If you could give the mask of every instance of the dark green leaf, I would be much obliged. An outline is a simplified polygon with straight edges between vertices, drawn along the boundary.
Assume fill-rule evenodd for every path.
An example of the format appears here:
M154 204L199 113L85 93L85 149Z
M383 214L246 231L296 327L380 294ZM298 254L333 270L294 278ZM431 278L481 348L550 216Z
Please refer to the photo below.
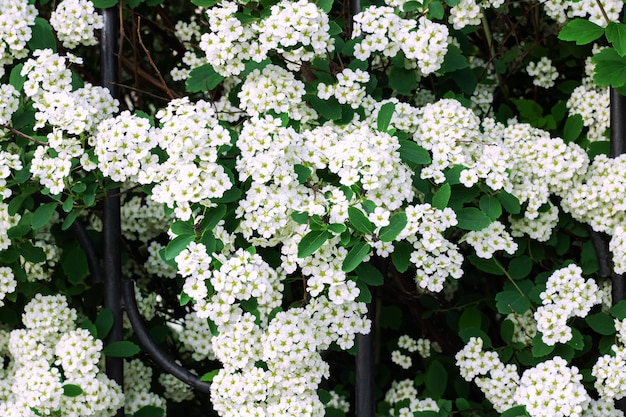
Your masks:
M584 123L581 114L571 114L567 119L564 127L563 134L563 138L565 142L573 142L577 140L580 135L584 127Z
M542 118L543 112L542 108L536 101L528 99L512 99L513 102L518 110L520 114L522 121L533 122L538 120Z
M171 224L170 229L175 235L195 235L194 227L191 221L182 221L178 220Z
M134 343L129 341L116 341L111 343L104 347L102 351L104 355L111 357L122 357L124 358L133 356L141 351L140 347Z
M331 11L334 0L316 0L316 3L319 8L325 13L329 13Z
M311 105L320 115L329 120L338 120L342 118L342 106L336 99L332 97L327 100L323 100L316 96L311 96L308 101Z
M29 49L33 50L40 49L51 49L56 53L56 40L51 26L48 21L40 17L35 17L35 24L32 28L32 34L31 39L27 42Z
M376 228L374 224L367 218L363 212L354 206L350 206L348 209L348 215L350 222L356 230L364 234L372 234Z
M308 222L309 217L307 212L303 212L295 211L291 213L291 217L296 223L301 224L307 224Z
M150 405L147 405L142 407L142 408L135 412L133 417L161 417L165 416L165 410L159 407L154 406Z
M360 292L356 299L357 302L369 303L372 301L372 297L371 290L370 292L368 285L361 281L356 281L357 288L358 288Z
M17 245L17 250L19 253L26 261L34 263L40 263L46 261L47 258L43 249L39 247L33 245L29 242L25 242Z
M474 306L470 306L464 310L459 318L458 329L461 330L465 328L473 327L477 328L481 328L482 320L482 315L479 309Z
M97 337L103 341L109 333L114 323L114 318L113 314L111 310L107 308L103 308L98 314L95 321L95 324L97 332Z
M480 329L476 328L465 328L458 332L459 336L464 343L467 343L471 337L475 337L479 338L483 340L483 348L487 349L492 346L492 342L489 336L485 332Z
M404 241L394 242L394 250L391 256L392 257L392 261L396 269L400 272L406 272L410 265L410 256L414 249L411 245Z
M218 203L228 203L232 202L237 201L241 198L242 192L239 188L237 188L233 187L225 192L220 198L215 198L211 199L213 202Z
M192 299L188 294L183 291L182 293L181 291L179 303L182 306L184 306L188 304L188 303L192 301Z
M192 93L196 92L209 91L215 88L224 78L224 77L216 72L210 64L206 64L193 69L190 73L189 77L186 82L186 91Z
M618 302L608 311L614 317L620 320L626 319L626 300L622 300Z
M504 272L493 259L486 259L480 258L474 254L468 256L468 260L481 271L491 274L496 275L504 275Z
M389 220L389 225L382 227L378 235L379 240L386 242L390 242L397 238L398 235L403 231L407 224L407 217L405 212L398 212L391 216Z
M38 207L33 214L31 222L32 228L35 230L41 228L49 223L58 204L53 202L47 203Z
M346 256L342 264L342 270L345 272L349 272L353 271L356 267L360 265L364 258L370 253L371 247L368 243L363 241L359 241L358 243L353 246Z
M442 19L444 16L444 8L442 4L439 0L435 0L435 1L430 2L428 6L429 14L431 18L438 20Z
M182 235L178 236L169 242L164 251L165 260L172 260L190 244L194 239L194 235Z
M558 36L559 40L570 41L575 41L577 45L584 45L593 42L604 34L604 29L598 25L587 20L578 18L570 21L567 25L562 28Z
M496 307L501 314L508 314L513 312L520 313L520 314L526 312L530 307L530 302L527 296L521 294L517 291L509 290L511 291L503 291L496 294Z
M79 284L88 276L90 272L87 257L83 249L79 245L75 244L68 247L62 252L60 261L63 272L66 276L69 282L73 284Z
M616 331L614 323L614 319L605 313L596 313L586 317L585 320L590 327L596 332L603 335L610 335L615 334Z
M191 4L192 2L193 4L201 7L208 8L213 6L219 3L219 0L191 0Z
M463 69L468 67L468 62L466 57L463 53L460 48L452 44L448 46L448 50L444 58L444 61L441 68L438 72L445 73L452 72Z
M66 384L62 386L63 390L63 395L69 397L76 397L84 393L80 386L72 384Z
M593 56L593 61L596 65L595 71L593 79L596 84L600 86L605 86L620 87L626 85L626 57L622 57L612 48L605 48Z
M483 212L476 208L472 207L466 207L456 211L458 225L457 225L460 229L474 231L479 231L487 227L492 221L490 217Z
M417 74L415 70L408 70L402 67L393 66L390 71L389 78L389 83L390 87L394 89L398 94L407 96L411 95L413 90L417 87L417 81L416 74Z
M521 211L521 206L518 198L511 194L505 191L501 191L496 196L506 211L511 214L519 214Z
M13 68L10 74L9 82L18 92L22 90L24 83L26 79L26 76L20 74L23 67L23 63L20 63Z
M416 143L412 141L408 140L399 140L400 146L399 152L402 160L407 163L422 164L430 164L432 160L428 151Z
M220 204L215 207L209 209L205 216L201 222L202 229L206 231L210 231L214 229L214 228L224 217L227 211L225 204Z
M298 257L303 258L307 257L314 253L318 248L322 246L331 235L328 231L322 230L312 231L306 234L298 244Z
M532 341L532 353L533 357L543 357L549 355L553 351L555 346L548 345L543 342L541 333L537 333Z
M26 235L32 230L31 226L24 224L19 224L15 226L14 226L7 230L7 235L11 240L15 240L20 238Z
M391 102L386 102L388 103L383 104L380 109L378 113L377 120L377 127L378 131L382 132L386 132L388 130L393 114L395 110L395 103Z
M479 204L480 210L484 212L487 216L494 220L498 219L502 213L502 207L500 201L494 196L487 195L483 195L480 199Z
M502 321L500 328L500 332L502 340L507 344L511 344L513 341L513 336L515 332L515 324L510 320L506 319Z
M359 280L369 285L374 286L379 286L383 284L384 278L380 271L376 268L368 263L362 263L356 267L355 271Z
M298 180L299 184L305 184L306 182L310 177L312 173L311 169L303 165L299 164L295 164L294 166L294 170L297 175Z
M345 224L341 223L330 223L332 224L328 224L328 230L332 231L333 233L340 234L346 231L347 230L347 226Z
M607 39L613 46L618 54L623 57L626 53L626 24L622 23L614 22L609 22L605 29L605 34Z
M576 350L582 350L584 347L584 339L582 335L578 329L574 328L572 328L572 336L571 340L567 342L567 345L575 349Z
M516 406L507 410L503 413L502 413L500 417L518 417L525 416L529 415L526 412L525 406Z
M451 194L451 189L450 184L444 183L437 192L433 195L432 202L432 206L442 210L447 207Z
M447 372L444 366L437 360L433 360L430 364L426 373L426 377L425 382L426 388L429 392L431 397L435 399L438 399L442 397L445 391L447 383Z
M512 278L517 280L525 278L529 275L531 271L533 266L533 262L531 258L525 255L522 255L512 259L508 266L508 273Z
M76 218L80 216L81 212L81 210L75 210L69 213L68 213L63 222L61 228L62 230L66 230L70 228L76 219Z

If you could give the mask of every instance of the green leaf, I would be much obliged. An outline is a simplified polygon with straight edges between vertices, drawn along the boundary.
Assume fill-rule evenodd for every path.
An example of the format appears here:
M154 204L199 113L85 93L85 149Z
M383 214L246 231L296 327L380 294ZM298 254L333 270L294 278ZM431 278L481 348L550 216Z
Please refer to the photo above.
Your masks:
M291 217L296 223L301 224L307 224L308 222L309 217L307 212L303 212L295 211L291 213Z
M508 291L503 291L496 294L496 307L498 311L502 314L508 314L513 312L520 313L520 314L526 312L530 307L530 302L528 297L515 290L510 290Z
M381 272L375 267L368 263L362 263L356 267L355 271L359 280L369 285L374 286L379 286L383 284L384 278Z
M480 310L476 306L472 306L465 309L459 318L458 327L459 330L470 327L481 328L482 320L482 316Z
M328 230L332 231L333 233L340 234L346 231L347 230L347 226L345 224L341 223L330 223L332 224L328 224Z
M215 88L224 78L224 77L216 72L210 64L205 64L196 68L191 71L189 77L186 81L186 91L192 93L196 92L209 91Z
M74 222L80 215L82 211L80 210L75 210L69 213L68 213L63 222L61 228L62 230L66 230L70 228Z
M615 304L609 311L609 312L613 317L618 319L621 320L626 319L626 300L622 300Z
M206 231L210 231L214 229L214 228L224 217L227 211L226 205L220 204L215 207L211 208L205 215L205 216L201 222L202 229Z
M26 76L21 74L22 69L24 64L20 63L13 68L10 74L9 82L17 91L21 91L26 80Z
M322 246L331 235L328 231L324 230L319 230L317 231L312 231L306 234L298 244L298 257L303 258L307 257L314 253L318 248Z
M34 230L38 229L48 224L50 221L57 206L57 203L51 202L52 203L47 203L38 207L33 214L31 225Z
M515 332L515 324L510 320L506 319L502 321L500 328L500 334L503 341L507 344L511 344L513 340L513 336Z
M492 258L486 259L480 258L474 254L468 256L468 259L472 265L476 266L479 270L490 274L497 275L504 275L504 271L502 269Z
M104 355L111 357L120 357L122 358L131 357L140 352L140 347L134 343L129 341L116 341L111 343L104 347L102 351Z
M562 28L558 36L559 40L570 41L575 41L577 45L584 45L593 42L604 34L604 29L598 25L587 20L578 18L570 21L567 25Z
M342 264L342 271L347 272L353 271L356 267L360 265L364 258L369 255L371 248L368 242L360 241L354 245L348 253Z
M342 107L340 103L333 97L327 100L323 100L316 96L312 96L308 98L308 100L312 107L321 115L325 118L329 120L340 120L342 117Z
M170 229L174 234L179 235L195 235L194 227L191 221L182 221L178 220L171 224Z
M97 333L97 337L102 340L104 340L111 330L114 323L114 318L113 313L110 309L104 308L98 313L95 322Z
M182 235L178 236L169 242L164 251L165 260L167 261L172 260L186 248L194 239L194 235Z
M529 415L526 412L525 406L516 406L507 410L503 413L502 413L500 417L520 417Z
M77 243L64 249L61 255L60 263L63 271L69 282L76 285L82 282L90 273L87 257L83 249Z
M316 3L319 8L325 13L327 14L331 11L333 4L334 0L317 0Z
M593 79L596 84L600 86L605 86L620 87L626 85L626 58L621 56L612 48L605 48L594 55L592 59L596 66Z
M438 360L433 360L430 364L426 373L425 384L426 388L429 392L431 397L435 399L442 398L446 388L448 378L446 369Z
M614 22L609 22L605 29L605 34L607 39L613 46L618 54L623 57L626 53L626 24L622 23Z
M408 70L403 67L393 66L390 71L389 76L389 86L394 89L397 93L401 95L410 96L412 92L417 86L417 80L416 76L417 72L414 70Z
M411 263L410 260L410 256L414 249L411 245L404 241L394 242L394 250L391 255L393 264L398 271L402 273L407 271Z
M184 306L188 304L188 303L192 301L192 299L188 294L183 291L182 293L181 291L179 302L180 306Z
M437 72L446 73L452 72L463 69L468 67L468 62L466 56L458 46L452 44L448 46L448 50L444 58L444 61L439 71Z
M48 21L40 17L35 17L35 26L32 26L32 34L31 38L27 43L30 50L43 49L52 49L55 53L57 49L55 37L51 26Z
M305 184L306 182L310 177L312 173L311 169L303 165L299 164L295 164L294 166L294 170L297 175L299 185L300 184Z
M165 410L159 407L154 406L150 405L147 405L142 407L142 408L135 412L133 417L161 417L165 416Z
M576 141L582 132L584 127L584 123L581 114L573 114L568 117L564 126L563 134L563 138L565 142L572 142Z
M511 214L519 214L521 211L521 206L518 198L511 194L505 191L501 191L496 196L506 211Z
M502 206L498 199L494 196L484 195L480 198L479 204L480 210L484 212L487 216L493 220L497 219L501 216L502 212Z
M436 0L429 3L428 8L430 17L438 20L443 19L444 15L444 9L443 4L438 0Z
M474 231L479 231L487 227L492 221L490 217L483 212L476 208L472 207L466 207L456 211L458 225L457 225L460 229Z
M219 372L219 370L213 370L204 374L200 379L201 381L206 382L212 382L215 377Z
M66 384L62 386L63 390L63 395L69 397L76 397L84 393L81 387L77 385L71 384Z
M25 242L17 245L17 251L26 261L34 263L40 263L46 261L47 257L44 251L41 247L34 246L31 242Z
M451 188L449 183L444 183L437 192L433 195L432 202L432 206L442 210L447 207L451 194Z
M7 237L8 237L12 240L20 239L26 235L32 230L31 226L24 224L19 224L15 226L14 226L7 230Z
M575 349L576 350L582 350L584 347L584 338L578 329L574 328L572 328L572 339L570 339L567 343L567 345Z
M522 121L533 122L538 120L542 118L543 113L543 109L538 103L533 100L527 99L511 99L516 106L520 114Z
M548 345L545 343L543 341L541 333L539 331L534 337L531 344L532 346L532 353L533 357L543 357L549 355L554 350L555 346Z
M508 272L511 277L516 280L522 279L527 277L530 273L533 266L533 262L531 258L525 255L523 255L512 259L508 266Z
M219 3L219 0L191 0L191 4L192 3L197 6L207 8L211 7Z
M407 217L405 212L398 212L391 216L389 220L389 225L382 227L379 232L378 237L380 241L386 242L390 242L397 238L398 235L403 231L407 224Z
M590 327L596 332L602 335L610 335L615 334L616 331L614 323L614 319L608 315L604 313L596 313L586 317L585 320Z
M393 114L395 110L395 103L391 102L386 102L388 103L383 104L380 109L378 113L377 120L377 127L378 131L382 132L386 132L388 130Z
M356 230L364 234L372 234L376 228L374 224L367 218L363 212L354 206L350 206L348 209L348 215L350 222Z
M428 151L416 143L412 141L408 140L399 140L400 146L399 152L402 160L407 163L420 164L424 165L429 164L433 161L432 160Z

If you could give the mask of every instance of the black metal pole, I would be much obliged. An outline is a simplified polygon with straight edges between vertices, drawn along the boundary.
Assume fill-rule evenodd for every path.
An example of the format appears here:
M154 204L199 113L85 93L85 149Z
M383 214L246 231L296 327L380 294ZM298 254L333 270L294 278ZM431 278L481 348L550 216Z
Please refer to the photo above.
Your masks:
M113 327L104 342L105 346L109 344L123 339L123 326L121 280L121 223L119 189L110 189L103 203L103 228L104 250L103 258L104 282L104 307L112 311L114 319ZM101 77L103 86L109 89L113 97L117 97L118 67L118 59L117 54L119 25L117 7L103 10L104 25L101 34ZM123 387L123 358L106 357L106 374ZM116 417L124 417L123 407L117 412Z
M371 331L365 335L357 334L356 373L355 402L356 408L356 417L375 417L375 381L374 377L375 357L375 300L368 304L368 317L372 322Z
M610 92L610 156L614 158L626 153L626 98L611 87ZM614 305L626 298L626 291L625 278L624 274L619 274L612 272L612 302ZM616 401L615 407L626 414L626 397Z

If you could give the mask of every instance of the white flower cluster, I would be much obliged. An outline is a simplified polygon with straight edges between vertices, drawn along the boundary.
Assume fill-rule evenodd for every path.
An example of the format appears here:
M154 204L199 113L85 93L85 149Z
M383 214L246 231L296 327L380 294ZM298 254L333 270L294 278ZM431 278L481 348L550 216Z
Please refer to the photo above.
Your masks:
M12 85L8 84L2 84L0 87L0 125L10 124L11 119L13 114L18 110L19 106L19 92Z
M542 333L542 341L548 345L553 345L558 342L565 343L572 338L572 330L567 324L567 320L572 317L585 317L593 306L601 302L598 294L599 288L593 279L585 280L582 276L582 269L575 264L570 265L555 271L548 279L546 283L546 290L540 294L542 305L537 308L534 317L537 322L537 330Z
M334 96L340 104L350 104L352 108L358 108L366 97L366 91L364 85L369 82L370 78L369 73L358 69L354 70L346 68L337 75L337 84L328 84L320 83L317 87L317 96L322 99L326 100Z
M123 403L124 399L121 389L115 382L107 378L98 366L101 354L102 342L92 337L87 330L76 328L75 321L77 317L76 311L68 307L67 300L61 295L45 296L37 294L25 307L22 319L25 329L12 330L9 335L8 352L13 364L5 370L0 385L0 410L7 409L19 410L22 416L34 417L36 415L62 415L70 417L113 416ZM77 385L82 389L82 393L72 397L63 395L63 385L68 384Z
M504 225L498 221L493 221L489 226L479 231L469 231L463 239L473 247L476 255L481 258L490 259L496 251L503 250L508 254L513 255L517 249L518 245L514 241L507 231Z
M613 345L611 348L614 354L607 354L599 357L592 369L592 375L596 378L594 385L601 398L608 401L617 400L626 397L626 350L623 337L619 334L619 345Z
M143 266L147 272L151 275L160 277L174 279L177 275L177 270L165 262L160 255L160 251L166 247L157 241L151 241L147 247L148 256Z
M579 86L575 88L566 104L570 113L574 114L578 114L582 117L584 125L589 129L586 135L587 139L592 142L607 140L606 133L610 123L610 98L609 87L605 87L597 86L593 81L593 77L595 70L595 65L592 60L592 57L588 57L585 63L585 76ZM593 53L599 52L601 48L594 44Z
M616 0L601 0L602 9L595 0L583 0L579 1L571 0L550 0L543 3L546 14L559 23L566 23L567 19L572 19L577 17L584 18L602 27L606 27L608 23L619 19L619 15L623 7L623 2Z
M326 407L331 407L343 411L344 413L348 413L350 409L350 404L345 397L341 395L336 392L331 390L329 393L331 397L329 401L326 405Z
M614 271L618 274L622 274L626 272L626 227L622 225L616 227L613 231L611 239L609 243L609 249L612 253L613 267Z
M407 225L397 239L405 239L412 244L414 250L410 256L411 263L417 268L416 275L416 282L419 288L434 292L438 292L443 289L446 278L451 277L458 280L463 274L462 266L463 258L456 245L446 239L442 234L445 230L457 224L456 216L453 210L449 208L442 210L436 209L428 204L411 206L406 207Z
M124 361L124 392L126 399L124 404L125 412L133 414L145 406L152 406L166 409L166 399L152 392L151 387L153 372L152 368L148 366L138 359L134 359L130 361Z
M373 53L381 53L387 57L395 57L401 50L407 59L415 61L419 70L424 76L436 71L441 67L448 48L448 28L444 25L430 21L425 17L420 17L417 21L413 19L404 19L397 15L392 7L382 6L371 6L354 16L354 25L352 37L362 39L354 46L354 57L365 62Z
M164 208L162 204L156 202L149 196L142 198L138 196L126 197L128 194L122 195L121 212L121 219L122 233L125 239L142 242L146 242L156 237L169 227L173 220L173 216L164 214Z
M183 329L179 332L179 340L191 353L191 357L195 360L200 361L205 359L214 360L216 359L214 352L213 352L211 339L213 337L209 327L207 325L206 318L199 317L197 313L193 312L186 315L185 317Z
M414 382L410 379L400 381L393 381L391 387L385 394L385 401L392 407L389 411L391 416L406 417L413 416L415 412L424 411L430 411L439 412L439 407L432 398L419 399L417 390L415 387ZM409 405L396 408L396 404L397 404L405 400L409 400Z
M515 343L522 343L526 345L530 344L537 333L537 323L533 315L533 311L529 309L522 314L513 312L507 315L506 319L511 321L514 325L514 331L512 337L512 341Z
M202 35L201 28L193 16L191 22L179 21L175 24L175 35L183 44L186 50L183 55L181 63L187 67L184 67L180 64L171 70L170 74L173 80L178 81L184 80L188 78L191 71L197 67L208 63L205 56L197 53L194 44L198 44Z
M532 416L573 417L582 416L591 400L582 383L582 376L576 367L568 367L567 362L559 356L555 357L539 364L533 368L524 371L519 382L519 387L515 393L514 399L517 403L526 407L526 411Z
M79 45L84 45L89 46L97 43L94 31L103 27L104 25L103 17L97 13L91 0L63 0L58 4L56 9L51 14L50 19L50 23L56 32L58 38L62 43L64 47L72 49Z
M22 165L20 160L19 155L10 153L5 151L0 151L0 202L8 198L12 195L12 190L6 187L7 183L7 179L11 174L11 170L16 171L22 169Z
M14 292L17 286L17 280L16 280L12 270L10 267L0 267L0 307L4 305L3 299L7 296L6 295Z
M47 281L51 278L57 264L60 259L62 251L55 242L53 238L45 239L42 238L38 239L33 242L33 246L43 249L46 259L42 262L38 263L34 263L26 260L20 256L20 263L27 275L27 280L31 282L40 281ZM50 223L54 224L55 220L54 217Z
M291 119L305 121L315 115L302 100L305 93L305 87L304 83L296 79L293 73L273 64L269 64L262 70L254 69L246 78L238 95L240 102L239 107L251 116L258 116L271 110L277 113L288 113Z
M7 64L11 64L14 59L18 59L25 58L29 52L26 45L32 36L32 27L35 22L38 12L35 6L24 0L3 0L0 4L0 76L3 72L2 67Z
M449 23L453 25L454 29L459 30L467 26L475 25L479 25L483 16L483 12L480 6L476 0L460 0L457 5L450 9Z
M193 389L189 385L170 374L166 373L162 373L158 378L158 382L163 386L165 390L163 394L164 397L175 402L181 402L190 400L194 398L194 394Z
M0 250L5 250L11 245L11 241L8 236L7 231L18 223L21 217L19 214L11 215L9 213L8 206L9 205L3 202L0 202Z
M624 224L626 217L626 199L623 194L626 189L626 155L621 155L615 158L610 158L605 155L597 155L593 161L582 180L573 186L569 192L565 194L561 206L576 219L591 226L596 231L611 234L617 226Z
M540 242L544 242L550 239L552 232L558 224L559 218L559 209L549 201L546 203L549 208L544 211L543 209L538 212L537 217L531 219L525 216L520 218L511 216L509 216L511 235L515 237L521 237L525 234L531 238Z
M526 72L533 78L533 84L540 87L546 88L550 88L554 86L555 82L559 75L557 69L552 65L552 61L547 57L543 56L538 62L530 61L526 68Z
M270 7L270 16L251 23L242 23L236 16L238 6L236 2L222 2L206 11L211 31L201 36L200 48L205 52L207 60L219 74L226 76L239 74L244 69L246 61L262 62L273 49L279 53L289 62L292 69L296 69L304 62L325 54L334 50L334 45L328 31L330 29L328 15L311 2L304 0L294 2L284 0Z

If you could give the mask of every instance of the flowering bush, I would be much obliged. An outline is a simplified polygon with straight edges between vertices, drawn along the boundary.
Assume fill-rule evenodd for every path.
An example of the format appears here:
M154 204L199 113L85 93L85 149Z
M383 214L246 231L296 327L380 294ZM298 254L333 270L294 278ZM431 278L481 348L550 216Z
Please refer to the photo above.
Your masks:
M363 383L351 358L369 342L375 346L375 416L624 416L614 401L626 397L626 302L611 287L610 276L626 272L626 159L609 153L609 88L626 93L626 25L619 20L623 2L504 0L351 1L83 0L6 0L0 3L0 415L5 416L119 416L121 407L132 417L192 416L355 416L355 386ZM152 340L210 385L210 392L196 392L154 363L130 315L118 318L103 303L100 257L106 252L107 203L121 200L120 248L124 280L129 280ZM99 84L100 59L113 52L121 69L115 95ZM123 357L124 379L115 381L106 362ZM111 33L100 10L109 8L107 16L121 19L117 33ZM110 37L120 37L117 50L93 48ZM115 326L122 326L122 339L112 339Z

